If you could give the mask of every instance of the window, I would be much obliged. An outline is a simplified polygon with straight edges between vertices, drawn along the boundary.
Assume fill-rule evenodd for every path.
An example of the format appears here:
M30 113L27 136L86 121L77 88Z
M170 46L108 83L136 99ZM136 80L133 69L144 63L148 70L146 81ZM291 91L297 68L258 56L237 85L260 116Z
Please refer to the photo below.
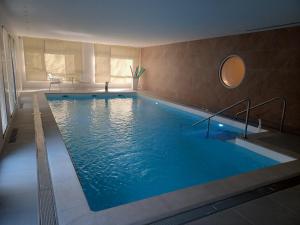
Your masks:
M26 80L31 81L43 81L47 80L46 69L45 71L44 54L45 48L43 39L29 38L23 38L24 54L25 60L26 76Z
M95 46L94 44L95 63L95 82L98 83L102 83L109 82L110 80L111 69L110 65L110 61L111 51L110 46L109 46L97 44Z
M130 84L131 82L132 76L131 74L130 65L133 69L133 60L131 59L125 59L111 58L111 83L122 84Z
M69 80L73 79L80 80L82 72L82 44L77 42L64 41L58 40L53 40L45 39L45 62L46 72L62 78L65 80Z
M83 66L82 61L84 61L86 74L90 75L91 71L95 71L95 83L101 83L110 82L114 84L131 84L132 78L130 66L134 69L139 65L140 49L138 48L118 46L113 46L98 44L94 44L94 52L90 51L91 54L84 54L86 58L82 58L84 50L81 43L75 42L56 40L23 37L24 54L25 58L26 76L26 81L47 81L47 74L50 73L65 80L69 80L73 79L80 80ZM94 53L95 67L91 68L92 63L87 64L86 61L91 62Z
M244 62L241 57L234 55L230 55L232 56L227 57L222 63L220 68L219 75L221 81L224 86L228 88L234 88L239 86L243 80L245 75L245 66Z
M12 115L15 109L16 103L16 97L15 76L15 70L16 72L15 65L15 47L13 38L12 38L4 28L2 28L3 34L3 45L4 55L3 53L4 59L4 66L3 64L4 70L4 74L3 72L4 77L3 82L4 80L4 85L6 97L6 101L7 99L9 104L8 103L7 109L8 107L9 111L6 115Z
M82 48L81 43L55 40L32 38L23 38L26 72L26 79L29 81L47 81L47 74L50 73L65 80L71 80L71 78L79 80L82 72Z
M41 53L31 52L25 52L25 58L26 76L27 80L40 81L46 80L46 72L45 72L43 67L44 63L43 60L43 56Z
M64 55L54 54L45 54L45 59L46 71L49 73L55 74L57 76L64 76L66 72L65 66L66 67L65 57Z
M132 77L130 67L133 67L133 60L131 59L125 59L111 58L111 76L122 77Z
M42 55L39 53L31 52L27 52L26 55L26 63L25 61L26 67L33 69L31 70L40 70L44 69L42 67Z
M115 46L108 46L96 44L95 47L95 83L103 83L108 81L114 84L130 84L132 81L132 77L131 73L130 66L134 69L139 63L139 57L140 51L138 48Z
M139 63L139 56L140 50L137 48L118 46L112 46L111 49L111 83L120 84L131 84L132 80L131 70L130 69L130 65L134 70Z
M8 114L7 109L8 111L7 104L6 94L7 92L7 88L5 85L4 81L4 77L5 69L4 71L5 64L4 63L3 57L0 57L0 104L1 118L2 130L2 134L4 133L7 127L8 123ZM3 35L3 31L0 27L0 56L2 55L4 55L4 50Z

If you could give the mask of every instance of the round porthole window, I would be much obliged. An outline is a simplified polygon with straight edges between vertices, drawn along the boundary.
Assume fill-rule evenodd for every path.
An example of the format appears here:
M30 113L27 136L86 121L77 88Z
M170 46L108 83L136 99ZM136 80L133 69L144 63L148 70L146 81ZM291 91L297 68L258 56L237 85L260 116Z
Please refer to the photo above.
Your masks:
M239 86L243 80L245 75L245 66L244 62L242 58L236 55L232 55L225 58L220 67L219 74L220 79L223 85L228 88L234 88Z

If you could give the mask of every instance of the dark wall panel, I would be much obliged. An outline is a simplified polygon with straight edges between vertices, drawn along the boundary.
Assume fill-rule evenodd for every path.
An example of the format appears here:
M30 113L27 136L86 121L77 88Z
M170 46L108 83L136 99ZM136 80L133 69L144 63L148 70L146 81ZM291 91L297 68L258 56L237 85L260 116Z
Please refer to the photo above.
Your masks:
M276 96L286 96L288 103L286 123L286 129L294 133L300 133L300 27L295 27L268 31L201 40L173 44L153 47L142 48L142 64L147 70L141 82L141 88L161 97L180 103L193 106L207 108L211 111L217 111L245 97L249 96L253 102L255 104ZM218 71L222 60L230 54L236 54L240 56L244 59L246 66L246 74L245 78L240 86L234 89L228 89L223 86L219 80ZM253 113L251 117L253 121L257 121L257 118L262 118L263 124L276 127L279 126L280 112L280 103L278 102Z

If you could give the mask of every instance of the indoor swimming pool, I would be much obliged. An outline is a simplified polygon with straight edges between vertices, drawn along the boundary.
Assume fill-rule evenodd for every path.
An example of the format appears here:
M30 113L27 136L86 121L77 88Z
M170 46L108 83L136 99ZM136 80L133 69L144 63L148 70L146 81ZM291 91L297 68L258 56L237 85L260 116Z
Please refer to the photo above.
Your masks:
M193 186L279 164L279 162L236 145L231 140L243 133L241 129L212 120L209 137L206 136L207 123L194 127L190 126L201 118L197 115L168 106L153 98L144 97L137 94L95 94L48 94L47 99L71 158L83 190L91 210L98 211Z

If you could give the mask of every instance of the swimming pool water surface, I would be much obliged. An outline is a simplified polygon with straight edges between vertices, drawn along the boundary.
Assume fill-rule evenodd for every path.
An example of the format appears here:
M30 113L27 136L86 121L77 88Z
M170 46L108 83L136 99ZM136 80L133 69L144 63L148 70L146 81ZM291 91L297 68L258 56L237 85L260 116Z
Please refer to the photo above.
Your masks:
M136 201L199 184L278 164L278 162L248 150L227 141L243 132L239 129L215 122L211 124L210 137L206 139L206 124L192 128L191 124L199 120L199 116L179 110L141 96L77 95L47 95L48 101L70 155L91 210L97 211Z

